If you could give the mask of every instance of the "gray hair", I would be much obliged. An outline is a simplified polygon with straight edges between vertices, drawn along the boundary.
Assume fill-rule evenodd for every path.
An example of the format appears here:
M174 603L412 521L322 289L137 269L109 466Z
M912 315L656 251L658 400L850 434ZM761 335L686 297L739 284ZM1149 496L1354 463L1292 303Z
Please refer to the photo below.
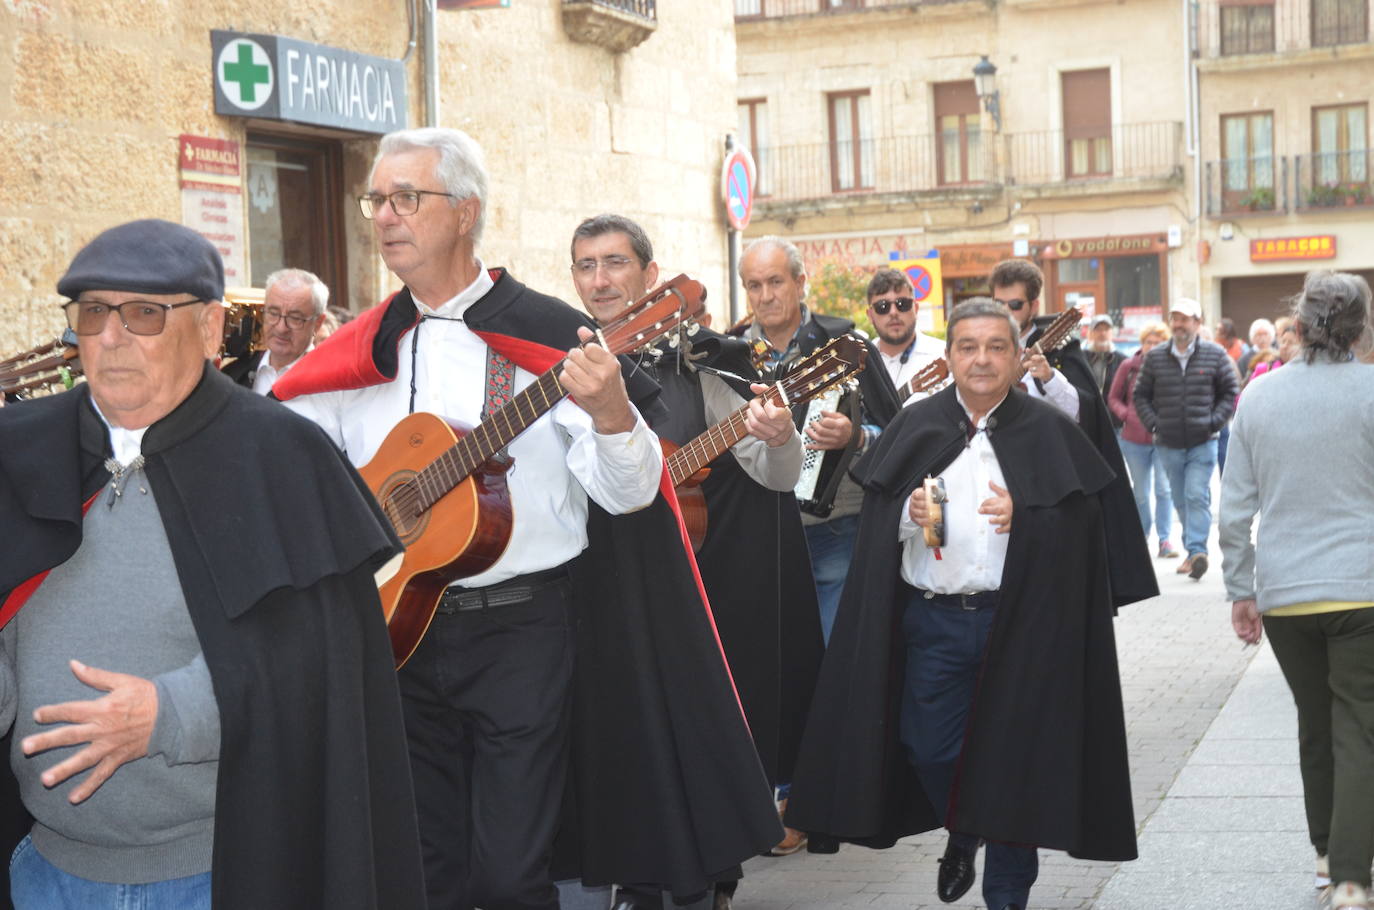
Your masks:
M775 235L767 235L750 242L744 249L740 258L739 273L742 280L743 276L742 268L744 260L752 251L771 247L782 250L785 255L789 271L793 280L799 280L804 276L805 270L804 262L800 253L796 246L790 242Z
M1277 340L1278 334L1274 323L1265 318L1257 318L1249 325L1248 336L1249 340L1253 344L1257 330L1263 330L1267 329L1273 339Z
M474 247L480 241L485 222L487 186L488 182L483 151L479 144L466 133L455 129L431 127L397 131L386 135L381 139L371 172L375 174L376 167L384 157L401 152L428 149L437 150L439 157L435 175L448 193L456 198L448 201L451 206L456 205L456 200L475 199L479 202L479 211L471 234Z
M994 318L1003 319L1007 322L1015 349L1019 351L1021 347L1020 326L1009 308L1003 304L989 297L974 297L963 301L953 308L946 326L946 351L949 351L954 335L954 328L961 321L977 318Z
M315 317L325 313L329 298L329 290L322 280L312 273L302 269L288 268L275 271L267 276L264 285L266 291L279 284L288 287L304 287L309 289L314 307Z
M629 240L632 250L639 261L640 268L646 268L653 259L653 251L651 242L642 227L632 220L624 216L613 214L602 214L585 219L575 229L569 254L575 259L575 247L578 239L588 239L611 233L624 233Z
M1344 361L1354 357L1353 350L1369 330L1371 291L1365 279L1359 275L1317 269L1306 276L1302 292L1292 299L1292 313L1298 328L1305 359L1309 363L1315 362L1320 351L1333 361Z

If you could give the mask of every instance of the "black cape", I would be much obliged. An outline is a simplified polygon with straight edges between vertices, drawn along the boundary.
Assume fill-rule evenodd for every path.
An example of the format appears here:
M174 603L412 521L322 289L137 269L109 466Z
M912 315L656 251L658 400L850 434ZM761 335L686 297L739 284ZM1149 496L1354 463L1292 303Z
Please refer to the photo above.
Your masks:
M221 372L237 384L247 388L252 389L257 370L263 358L267 356L267 351L247 352L222 367Z
M211 897L216 908L422 908L425 902L414 804L392 656L372 575L400 547L358 475L316 426L234 384L207 365L202 381L185 401L147 431L143 443L148 481L154 491L193 623L210 670L221 723ZM0 410L0 524L7 532L0 558L0 595L68 559L82 543L82 503L107 483L108 437L83 385L73 391Z
M673 507L661 492L650 508L613 517L589 500L589 547L570 565L578 622L570 764L564 816L552 866L556 879L581 878L589 885L654 882L681 896L698 895L744 860L777 844L783 834L703 597L699 591L683 529ZM576 344L578 326L596 327L586 315L555 298L532 291L502 269L494 269L494 287L463 314L467 325L522 366L521 345L563 352ZM309 354L284 377L289 390L311 377L318 363L348 349L362 351L369 362L362 365L373 382L395 377L398 339L417 319L410 293L404 289L374 311L359 316ZM658 386L628 357L620 358L630 398L650 424L664 414ZM375 325L371 339L357 335Z
M710 473L701 485L708 511L707 532L697 558L727 659L764 769L772 784L789 783L824 648L812 568L795 496L789 491L773 491L752 480L729 450L710 464ZM661 384L669 418L652 426L658 435L682 446L708 429L698 373L683 365L675 351L645 368ZM755 397L746 380L759 381L751 363L748 343L704 330L691 339L691 361L704 371L724 371L718 376L746 400Z
M989 435L1015 506L997 616L987 649L946 827L996 840L1063 850L1083 858L1118 861L1135 858L1136 848L1120 687L1112 625L1114 599L1108 566L1119 545L1114 529L1103 521L1101 499L1113 473L1075 425L1051 406L1014 389L995 413L996 427ZM899 742L898 712L906 659L900 619L911 588L900 579L899 516L909 494L926 475L937 475L963 450L965 415L951 387L905 408L854 470L866 491L855 552L798 760L786 822L791 826L877 847L890 846L897 838L941 826Z
M1046 355L1047 362L1061 371L1079 393L1079 425L1114 473L1114 479L1103 492L1102 501L1104 519L1113 530L1113 537L1119 541L1111 566L1114 597L1118 606L1156 596L1159 592L1148 546L1116 434L1116 426L1078 340L1073 337L1068 343ZM1026 347L1033 345L1055 317L1046 316L1035 319L1035 327L1026 341Z

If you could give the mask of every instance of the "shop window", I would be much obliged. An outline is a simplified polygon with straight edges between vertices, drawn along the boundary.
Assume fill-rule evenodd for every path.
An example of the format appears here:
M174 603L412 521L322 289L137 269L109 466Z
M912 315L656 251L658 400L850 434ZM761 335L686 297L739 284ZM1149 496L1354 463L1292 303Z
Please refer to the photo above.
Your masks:
M839 192L873 188L873 147L869 91L835 93L828 96L832 192Z
M1220 11L1220 36L1221 54L1226 55L1273 52L1274 48L1274 0L1222 0Z
M1098 69L1065 72L1061 74L1065 151L1065 173L1070 179L1111 175L1112 169L1111 103L1110 98L1110 69Z
M340 222L346 211L342 201L341 152L337 142L306 140L249 133L247 145L247 173L250 273L253 284L260 287L270 273L281 268L303 268L319 276L330 288L332 300L348 301Z
M767 102L762 98L739 100L738 105L738 112L741 134L741 142L750 152L756 165L756 195L767 196L771 191L771 154L768 137Z
M940 83L933 86L937 133L937 160L940 185L975 183L984 180L981 122L978 100L973 80Z
M1163 302L1161 294L1161 257L1157 255L1108 257L1104 259L1106 284L1106 312L1113 315L1120 325L1120 314L1124 309L1138 307L1161 307Z
M1367 107L1363 104L1313 108L1313 169L1316 182L1324 186L1359 183L1365 183L1368 179Z
M1271 112L1226 115L1221 118L1222 134L1222 155L1223 210L1230 211L1249 206L1266 209L1274 208L1273 116Z

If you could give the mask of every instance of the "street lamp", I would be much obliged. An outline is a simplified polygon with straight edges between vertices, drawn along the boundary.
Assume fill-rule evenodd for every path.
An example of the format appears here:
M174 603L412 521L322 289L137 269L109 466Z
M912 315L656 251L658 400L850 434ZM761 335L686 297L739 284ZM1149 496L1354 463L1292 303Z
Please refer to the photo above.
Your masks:
M983 103L985 109L992 116L996 130L1000 132L1001 126L1000 114L999 93L995 86L996 66L990 62L987 55L982 55L980 61L973 67L976 95Z

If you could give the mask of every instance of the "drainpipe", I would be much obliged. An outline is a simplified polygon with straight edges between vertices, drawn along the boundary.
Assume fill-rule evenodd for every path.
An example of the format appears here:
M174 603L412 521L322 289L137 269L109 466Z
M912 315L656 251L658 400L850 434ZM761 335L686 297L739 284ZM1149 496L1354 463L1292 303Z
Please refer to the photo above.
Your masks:
M426 17L424 61L426 126L435 127L439 126L439 74L437 28L438 24L436 0L424 0Z

